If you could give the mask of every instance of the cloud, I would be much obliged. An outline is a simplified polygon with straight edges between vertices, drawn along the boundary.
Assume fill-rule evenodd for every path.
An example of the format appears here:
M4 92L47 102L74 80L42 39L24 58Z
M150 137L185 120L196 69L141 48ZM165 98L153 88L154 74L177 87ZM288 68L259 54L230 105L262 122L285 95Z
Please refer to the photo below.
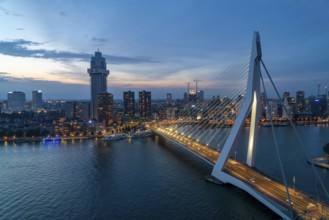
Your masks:
M60 11L59 14L61 16L67 16L67 13L63 11Z
M20 14L15 12L2 7L0 7L0 11L1 11L6 15L19 17L23 17L24 16Z
M94 37L90 39L94 42L100 43L104 43L107 42L107 39L103 38L98 38Z
M77 52L61 51L41 49L31 49L30 46L42 46L42 43L35 42L22 39L19 39L11 41L0 41L0 54L11 56L20 57L27 57L44 59L67 60L74 59L86 61L89 61L92 55L92 54ZM128 64L149 63L154 63L158 62L146 57L130 57L110 55L104 55L105 58L109 60L107 61L112 64ZM98 41L103 40L102 38L98 39L96 38Z
M16 30L20 31L24 30L24 28L16 28Z
M0 72L0 83L5 82L22 82L23 80L22 78L18 78L10 76L10 74L6 72Z

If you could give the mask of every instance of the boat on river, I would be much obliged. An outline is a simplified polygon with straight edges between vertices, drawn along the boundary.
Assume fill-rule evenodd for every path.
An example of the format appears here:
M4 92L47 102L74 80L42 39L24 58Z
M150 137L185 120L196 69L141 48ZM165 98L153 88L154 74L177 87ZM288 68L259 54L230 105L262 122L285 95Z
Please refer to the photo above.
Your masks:
M139 130L133 133L130 133L128 136L129 139L142 138L147 137L152 135L152 131L146 130Z
M61 141L61 137L46 137L42 139L42 142L45 143L60 143Z
M111 134L104 137L104 141L112 141L125 139L127 136L126 134L122 133L113 133L115 134Z

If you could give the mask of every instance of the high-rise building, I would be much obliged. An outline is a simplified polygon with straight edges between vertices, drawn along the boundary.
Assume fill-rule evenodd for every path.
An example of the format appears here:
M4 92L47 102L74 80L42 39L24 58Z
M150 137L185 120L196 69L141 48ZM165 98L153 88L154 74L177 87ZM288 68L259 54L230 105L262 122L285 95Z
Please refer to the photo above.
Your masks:
M318 97L312 96L308 99L310 99L310 107L313 117L320 117L325 118L329 115L327 113L327 109L326 96L324 95L319 95Z
M139 92L139 111L140 117L149 118L151 117L151 92L149 91L143 91Z
M32 91L32 109L37 109L42 108L43 101L42 100L42 91L40 90L36 91Z
M86 120L89 119L89 110L90 102L88 101L66 101L64 104L63 108L65 115L67 118L80 119Z
M203 101L204 99L204 91L198 91L198 96L197 97L199 101Z
M123 92L123 102L124 114L125 116L134 117L135 109L135 99L134 92L130 91L125 91L127 92Z
M292 111L291 105L290 105L288 101L289 95L284 96L286 95L283 96L282 111L282 118L287 119L291 119Z
M75 112L76 102L74 101L66 101L64 105L64 108L63 108L65 115L65 117L70 118L75 118Z
M97 97L98 97L98 120L105 123L105 127L113 122L113 95L109 93L99 93Z
M26 100L26 97L24 92L16 91L12 91L14 92L8 92L7 96L8 102L8 109L14 111L20 111L24 109Z
M93 119L99 120L97 106L98 108L97 98L98 94L107 92L107 77L109 74L109 70L106 69L106 61L101 52L97 51L94 57L91 57L90 68L88 68L88 72L90 76L91 80L91 113L90 117Z
M172 99L172 94L171 93L167 93L167 104L170 105L171 105L173 100Z
M196 102L197 100L197 91L193 89L190 89L188 95L188 101L191 102Z
M75 109L76 113L75 114L76 118L82 119L85 120L89 119L90 117L89 118L90 112L90 102L88 101L79 101L76 105L76 111Z
M305 96L304 98L305 94L304 91L297 91L296 96L296 113L301 113L305 111Z
M185 92L183 97L184 103L187 103L188 101L188 93Z
M285 98L289 98L290 96L290 92L286 91L283 93L283 98L282 96L283 100Z

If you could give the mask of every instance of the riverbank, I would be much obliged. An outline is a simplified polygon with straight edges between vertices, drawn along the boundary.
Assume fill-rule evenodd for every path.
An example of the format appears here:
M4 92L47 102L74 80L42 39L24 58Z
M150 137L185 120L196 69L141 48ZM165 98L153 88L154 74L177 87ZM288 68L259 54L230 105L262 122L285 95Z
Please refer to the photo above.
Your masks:
M47 138L45 137L21 137L19 138L2 138L0 139L0 143L4 143L8 142L13 143L29 143L38 142L42 142L43 138ZM101 138L104 137L99 135L97 136L82 136L64 137L58 137L63 141L74 140L91 139L97 138Z

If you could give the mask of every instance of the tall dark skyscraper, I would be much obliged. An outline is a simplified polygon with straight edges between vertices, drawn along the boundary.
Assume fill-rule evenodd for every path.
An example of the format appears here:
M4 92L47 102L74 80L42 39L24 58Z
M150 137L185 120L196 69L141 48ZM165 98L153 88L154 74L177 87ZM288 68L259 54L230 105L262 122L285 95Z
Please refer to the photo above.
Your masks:
M173 99L172 98L172 94L171 93L167 93L167 104L170 105L172 104Z
M39 91L32 91L32 109L35 109L42 108L42 91L38 90Z
M151 92L149 91L143 91L139 92L139 109L140 117L149 118L151 117Z
M124 115L126 115L130 117L134 117L135 109L135 99L134 92L130 91L125 91L127 92L123 92L123 93Z
M98 118L99 118L98 120L105 123L105 127L113 122L113 95L109 93L100 93L97 95L98 99Z
M98 94L107 92L107 77L109 74L109 70L106 69L106 61L101 52L97 51L96 53L95 51L95 56L91 58L90 67L88 70L89 76L90 74L91 84L91 112L90 117L93 119L99 120L97 106L98 108L97 98Z
M297 113L301 113L305 111L305 96L304 98L305 94L304 91L297 91L296 96L296 111Z

